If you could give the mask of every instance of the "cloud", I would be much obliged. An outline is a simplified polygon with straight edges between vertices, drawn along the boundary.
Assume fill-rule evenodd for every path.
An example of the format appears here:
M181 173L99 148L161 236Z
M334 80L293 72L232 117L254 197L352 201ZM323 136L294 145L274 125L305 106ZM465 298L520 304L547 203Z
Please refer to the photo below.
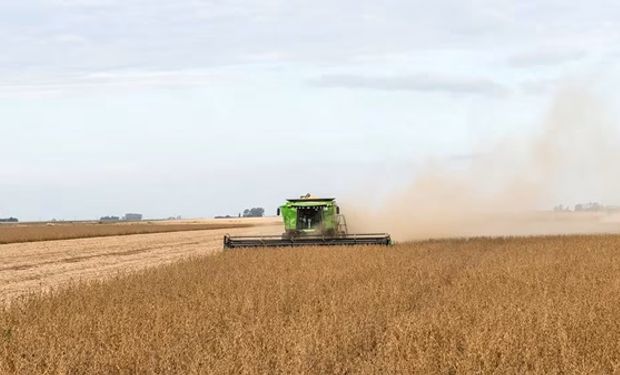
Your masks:
M467 162L484 157L488 156L488 154L477 152L475 153L471 153L455 154L449 155L446 159L447 161L452 162L462 162L466 161Z
M444 93L462 95L500 96L508 94L510 91L507 87L493 80L481 78L453 77L424 74L417 75L393 76L336 75L324 75L309 82L313 85L320 87L382 90L391 91L411 91L431 93Z
M84 75L126 66L145 71L167 71L205 69L246 65L286 65L298 70L336 65L346 68L373 65L377 72L384 72L401 65L406 68L413 64L418 71L446 72L447 77L405 77L405 83L398 83L399 79L362 77L356 85L393 90L409 90L494 95L507 92L502 85L487 79L448 77L465 75L492 59L520 67L542 67L583 58L585 54L578 46L607 50L614 45L620 31L612 10L616 2L603 0L594 7L587 4L567 4L553 0L522 0L517 6L513 1L480 0L473 3L451 0L434 2L394 0L379 3L368 0L316 0L309 9L303 1L241 0L220 1L216 0L23 0L0 3L0 70L0 84L12 81L15 76L32 77L27 83L38 85L37 76L57 80L70 75ZM560 50L523 50L534 40L540 45L563 46ZM492 77L499 77L504 66L488 68ZM403 61L395 61L389 56L403 56ZM355 83L341 82L337 85L355 86ZM424 56L433 56L433 61L424 60ZM339 82L352 78L340 77Z
M112 70L76 75L67 75L50 79L39 77L0 82L0 98L18 97L25 98L58 97L56 96L82 94L86 92L98 92L119 90L123 92L143 88L164 88L169 89L187 87L197 87L209 85L223 80L223 74L200 70L152 71ZM228 76L227 80L232 79Z
M50 38L56 42L64 44L75 44L88 43L88 39L82 36L74 34L58 34L53 36Z
M120 4L120 2L118 2L107 0L48 0L48 5L60 7L68 7L89 8L96 7L94 8L105 7L111 7Z
M513 55L508 58L508 62L511 66L521 68L527 68L541 66L552 66L577 61L587 57L587 53L583 50L542 49L535 49L537 50L528 51Z
M531 80L525 81L520 84L520 88L522 93L532 95L536 95L547 94L553 91L558 89L558 88L562 82L562 80L558 78L549 78L547 79Z

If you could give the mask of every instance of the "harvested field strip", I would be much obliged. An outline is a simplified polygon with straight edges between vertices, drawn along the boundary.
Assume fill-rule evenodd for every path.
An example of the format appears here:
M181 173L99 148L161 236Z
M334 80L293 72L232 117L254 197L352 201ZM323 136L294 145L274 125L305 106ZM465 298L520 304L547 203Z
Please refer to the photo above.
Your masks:
M114 257L137 254L172 247L169 245L163 245L161 246L150 246L129 250L110 252L99 254L78 256L62 258L54 260L38 262L29 264L21 264L17 265L0 267L0 272L14 270L23 270L55 264L59 264L80 262L97 258L110 257ZM200 241L193 241L189 242L179 242L174 245L178 246L186 246L197 245L201 243Z
M0 226L0 244L31 242L99 237L140 234L208 230L240 228L245 228L254 226L257 224L235 223L226 224L204 223L182 224L160 224L144 222L146 223L118 224L94 224L90 223L45 225L41 224L35 225L4 225Z
M143 234L38 242L20 243L0 245L0 304L31 291L39 291L57 287L73 280L105 279L121 272L132 271L174 262L184 258L221 251L223 235L227 233L242 235L254 235L281 231L280 226L259 225L253 227L212 230Z
M314 248L231 251L208 257L196 258L104 281L76 284L49 294L36 295L16 301L0 312L0 373L393 373L611 373L620 371L620 236L572 236L562 237L433 241L398 245L392 248Z

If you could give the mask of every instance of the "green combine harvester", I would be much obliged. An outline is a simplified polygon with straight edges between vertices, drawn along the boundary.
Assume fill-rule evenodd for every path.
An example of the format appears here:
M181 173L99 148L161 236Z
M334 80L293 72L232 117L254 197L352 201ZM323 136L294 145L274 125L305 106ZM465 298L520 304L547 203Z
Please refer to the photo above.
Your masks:
M277 213L283 217L285 232L280 235L256 236L235 236L225 235L224 240L224 247L228 249L236 248L309 246L367 245L391 245L390 235L385 233L348 234L345 217L340 214L340 209L334 198L315 198L308 194L297 199L288 199L283 205L278 208Z

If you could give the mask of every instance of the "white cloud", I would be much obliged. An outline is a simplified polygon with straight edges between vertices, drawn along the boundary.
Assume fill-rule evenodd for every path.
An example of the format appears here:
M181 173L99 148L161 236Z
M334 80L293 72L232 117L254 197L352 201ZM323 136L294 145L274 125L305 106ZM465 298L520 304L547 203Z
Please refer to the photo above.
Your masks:
M121 1L109 0L44 0L43 3L48 6L67 7L84 7L88 8L97 7L105 7L114 6L122 3Z
M561 84L561 80L556 78L548 78L550 79L530 80L524 81L521 85L521 91L525 94L537 95L542 94L547 94L557 89Z
M358 89L367 89L397 91L410 91L464 95L469 94L491 96L499 96L508 94L510 91L507 87L493 80L481 78L457 77L440 76L434 75L427 74L423 75L403 76L382 76L336 75L325 75L310 82L313 84L322 87L338 87Z
M201 87L222 81L224 75L208 71L193 70L156 71L113 70L96 72L78 75L68 75L51 79L44 77L16 80L0 85L0 98L20 97L25 98L56 97L66 95L78 95L90 92L119 91L124 92L138 89L155 88Z
M528 51L516 54L508 58L509 64L515 67L524 68L528 68L540 66L551 66L578 61L587 57L587 52L583 50L565 50L553 48L542 48L534 50Z
M53 40L59 43L66 44L76 44L87 43L88 39L82 36L75 34L58 34L51 36Z
M480 54L480 65L489 51L516 66L534 68L571 61L580 62L592 45L601 50L617 44L620 33L618 5L610 0L600 0L592 4L569 4L552 0L541 1L481 0L470 2L447 0L433 2L421 1L388 0L380 3L368 0L317 0L310 4L304 1L248 0L241 1L191 0L166 1L162 0L23 0L19 2L6 2L0 5L0 83L16 76L22 76L25 83L36 84L37 77L46 76L61 79L67 75L86 74L123 67L149 71L186 71L226 65L292 63L322 66L329 64L357 64L361 55L367 62L391 55L415 56L428 51L452 51L470 56ZM532 40L539 45L562 46L558 49L543 48L527 52ZM450 77L451 71L439 72ZM411 72L423 70L412 66ZM475 73L468 79L476 80Z

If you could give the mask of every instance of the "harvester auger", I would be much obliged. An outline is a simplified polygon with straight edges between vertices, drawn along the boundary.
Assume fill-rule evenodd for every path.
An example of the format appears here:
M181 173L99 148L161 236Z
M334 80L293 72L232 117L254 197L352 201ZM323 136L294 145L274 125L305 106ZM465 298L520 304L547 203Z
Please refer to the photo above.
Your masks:
M344 216L340 214L340 209L334 198L314 198L308 194L297 199L288 199L277 211L277 215L282 215L285 229L284 233L280 235L254 236L236 236L224 235L224 247L228 249L235 248L280 247L309 246L369 245L391 245L391 235L384 233L350 234L347 231L346 221Z

